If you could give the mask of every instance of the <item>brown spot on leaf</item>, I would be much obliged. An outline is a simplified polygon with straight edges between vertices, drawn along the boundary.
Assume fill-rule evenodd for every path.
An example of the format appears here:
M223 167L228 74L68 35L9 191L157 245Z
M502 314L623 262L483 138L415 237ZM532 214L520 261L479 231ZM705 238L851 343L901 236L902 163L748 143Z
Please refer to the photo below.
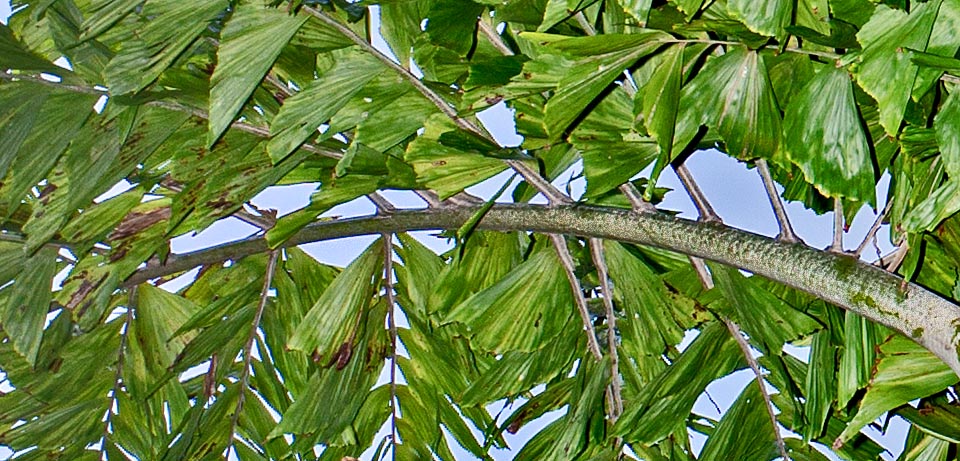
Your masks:
M118 240L127 238L136 234L144 230L157 223L167 219L171 216L171 209L168 207L162 207L145 212L133 211L127 214L116 228L108 237L110 240Z

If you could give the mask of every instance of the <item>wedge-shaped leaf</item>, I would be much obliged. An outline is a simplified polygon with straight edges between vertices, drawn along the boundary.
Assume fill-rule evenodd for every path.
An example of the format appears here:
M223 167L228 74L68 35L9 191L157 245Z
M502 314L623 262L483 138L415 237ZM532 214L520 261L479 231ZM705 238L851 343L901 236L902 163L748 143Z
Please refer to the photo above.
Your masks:
M645 31L636 34L626 35L606 35L593 37L571 38L550 44L553 49L578 56L588 56L579 59L573 67L568 69L560 81L555 94L547 103L545 111L545 124L549 135L553 138L559 137L584 110L599 95L628 67L640 58L657 50L668 36L658 31Z
M5 175L11 163L15 160L21 146L31 133L40 113L37 108L42 107L48 95L47 90L39 86L15 83L0 86L0 175Z
M652 0L619 0L623 10L632 16L641 24L646 24L647 20L652 4Z
M937 397L932 399L924 399L917 409L909 405L896 410L896 414L911 422L925 432L936 436L951 443L960 443L960 410L943 397Z
M104 70L104 78L112 94L123 94L140 91L157 79L159 75L172 65L174 61L207 27L210 21L223 12L228 6L226 0L203 0L186 3L175 0L153 0L145 3L140 13L140 21L135 34L131 34L130 40L126 41Z
M24 270L7 290L12 290L3 311L2 324L3 330L13 343L15 350L25 358L31 365L35 363L43 334L44 325L50 308L52 280L57 271L56 260L56 250L52 248L43 248L24 262Z
M28 234L27 247L31 252L49 240L79 208L89 206L94 197L106 191L115 184L142 159L128 159L128 162L120 162L120 144L119 133L116 125L99 118L88 122L88 129L81 131L71 143L61 161L48 176L44 198L34 206L33 215L23 226L23 230Z
M936 131L937 144L940 151L944 169L951 178L960 178L960 91L954 90L949 95L938 111L934 119L934 127Z
M858 58L860 64L854 68L854 74L861 87L877 101L880 111L880 122L887 134L895 137L900 129L900 125L916 79L918 68L911 61L910 49L914 50L925 51L941 4L941 0L913 5L909 14L904 11L890 8L884 5L879 5L869 21L860 30L856 37L864 48Z
M862 428L887 411L919 398L933 394L957 382L957 376L940 360L931 353L904 336L894 335L879 347L880 358L876 363L872 377L856 414L836 441L841 444L849 440Z
M670 348L680 343L684 334L684 329L675 318L683 314L676 302L675 295L671 294L664 283L644 261L632 254L619 242L604 240L604 249L607 263L614 288L614 301L624 310L625 318L616 321L622 335L621 352L635 361L642 376L646 379L651 379L662 370L662 355Z
M683 76L684 45L671 47L659 57L664 61L653 72L643 91L637 93L636 97L642 104L642 112L647 129L651 136L656 139L659 150L659 160L658 165L661 170L672 157L673 138L677 120ZM659 175L655 172L650 176L655 178Z
M421 25L422 20L426 15L426 11L422 11L421 2L400 3L391 2L380 5L380 33L400 63L410 63L411 50L422 30Z
M124 371L124 377L131 395L140 398L145 398L157 379L165 374L183 348L194 337L193 333L174 337L174 333L199 309L188 299L145 284L137 288L136 309L138 313L131 323L130 338L137 343L137 351L129 360L134 364Z
M465 249L460 253L443 269L428 299L429 313L437 312L442 316L447 315L451 309L467 298L495 284L522 262L523 248L521 238L517 233L509 233L478 231L473 234Z
M292 152L298 146L318 133L317 129L350 101L352 96L386 68L368 53L348 50L338 54L334 66L324 72L314 81L300 92L286 100L271 124L271 139L268 145L268 153L274 163L278 163ZM324 137L328 137L334 134L327 132Z
M910 53L915 55L924 52L930 55L949 59L955 56L960 44L960 4L950 1L941 3L928 41L925 50L921 51L917 50ZM928 93L933 86L938 83L942 75L939 69L920 67L912 90L912 97L915 102Z
M537 30L539 32L544 32L552 28L558 24L572 17L576 13L594 4L598 0L547 0L544 10L543 19Z
M0 69L4 70L9 69L14 69L26 71L35 71L60 73L64 72L64 69L59 68L42 57L28 50L14 35L12 30L5 24L0 24Z
M679 107L684 108L678 121L678 130L682 124L688 127L676 134L679 146L685 146L696 132L690 130L692 121L716 129L726 144L726 150L729 154L745 159L772 157L780 145L781 119L780 114L764 61L758 52L738 47L717 58L710 59L693 80L684 87Z
M100 0L91 2L90 9L86 15L80 29L81 32L80 39L85 41L91 39L96 38L115 24L136 10L143 2L139 0Z
M762 351L766 354L779 355L784 344L810 334L821 327L820 323L805 313L799 311L754 282L754 278L747 278L740 274L738 270L727 266L711 265L711 273L717 286L721 291L727 303L733 307L738 324L744 329L755 344L762 345Z
M579 152L584 164L584 175L587 181L585 197L591 198L598 197L624 183L649 165L657 155L657 144L650 138L638 133L633 123L634 102L626 92L620 89L614 89L602 99L578 125L569 137L570 142ZM552 153L548 150L539 155L544 155ZM570 166L562 163L563 168Z
M23 245L17 242L0 242L0 285L4 285L15 278L18 275L22 273L28 255L24 252Z
M551 449L546 455L539 459L574 459L591 444L599 443L604 433L605 416L602 410L604 391L610 379L610 367L607 359L598 361L582 358L578 375L577 384L573 389L567 414L562 419L563 427Z
M382 368L389 343L383 326L386 314L386 303L380 302L363 313L364 320L349 319L350 327L357 330L353 346L356 350L351 356L341 357L344 361L314 373L303 394L298 396L278 424L267 437L274 438L287 433L305 434L309 433L325 445L356 444L356 434L350 426L375 384ZM333 283L328 290L335 289L343 276L353 275L349 266ZM370 247L376 255L382 255L382 244L379 240ZM313 311L305 316L305 322L309 322ZM359 260L368 259L368 250ZM309 324L312 328L316 329L318 324ZM369 286L369 277L363 281ZM327 296L326 291L318 304ZM332 307L341 308L341 304Z
M928 231L933 229L950 216L960 210L960 178L951 178L950 180L935 190L908 213L903 223L905 229L912 232Z
M780 455L775 441L775 433L765 406L764 400L755 381L751 380L747 387L725 413L713 432L705 443L699 459L708 460L772 460Z
M395 268L397 278L398 296L405 298L407 302L401 302L406 310L414 309L420 312L419 317L425 319L427 310L429 296L433 291L445 264L442 259L416 239L407 234L397 234L398 240L402 243L402 247L395 250L404 264Z
M212 75L210 93L208 145L212 145L229 126L241 108L276 60L282 50L309 16L305 14L293 15L281 9L241 3L236 8L223 30L218 51L218 63Z
M468 187L479 183L505 170L508 166L500 159L486 156L478 152L469 152L442 145L437 141L421 137L408 145L404 160L414 168L418 181L425 187L435 191L444 200Z
M309 205L280 219L274 227L267 232L268 243L275 248L305 226L315 220L320 215L335 206L372 193L381 188L412 189L417 185L411 167L391 154L384 154L354 142L350 147L335 169L345 176L324 181L319 190L311 195ZM266 173L272 174L272 170L267 169ZM292 161L293 157L284 161Z
M790 24L793 14L794 2L789 0L770 0L759 3L748 0L733 0L727 3L728 13L736 19L741 21L752 31L762 35L773 37L781 37L785 35L784 28Z
M836 369L838 346L833 343L830 331L822 330L813 335L809 359L809 366L804 385L804 396L806 400L805 411L808 421L803 434L806 440L814 440L821 436L832 410L837 391Z
M544 347L566 327L574 314L572 297L563 267L553 251L544 250L534 255L494 285L474 295L451 310L445 321L465 323L473 330L475 343L483 349L500 354L510 351L530 352Z
M456 51L461 56L466 56L474 47L477 17L483 12L484 6L469 0L435 0L430 3L430 8L426 15L427 22L425 31L431 42L443 47Z
M852 83L845 71L831 67L824 67L792 100L786 111L784 119L784 146L790 160L799 166L807 180L825 195L833 197L845 197L869 203L875 202L873 159L857 109Z
M0 166L6 169L7 178L0 189L0 201L7 206L8 213L14 210L28 190L44 179L59 159L69 143L76 137L89 117L94 114L92 109L97 97L83 94L54 92L49 95L39 109L31 128L21 127L30 130L30 134L25 137L17 150L0 152ZM23 90L27 90L35 85L16 86ZM15 124L23 123L23 120L10 121Z
M656 443L684 424L697 398L712 381L728 374L743 365L743 355L722 323L716 322L705 326L697 337L671 366L645 387L624 411L614 428L615 433L624 437L626 441L648 444ZM707 369L702 366L706 363L711 364Z
M838 407L845 407L858 391L867 385L873 371L873 366L876 355L876 348L878 341L876 327L873 323L856 314L849 311L845 311L843 334L844 342L837 372L837 401Z
M37 447L37 452L47 454L45 457L64 455L75 459L85 450L77 448L97 441L102 433L102 424L96 415L103 415L108 405L108 401L104 396L67 407L56 408L51 412L29 422L7 430L0 434L0 444L12 447L17 451ZM67 450L62 449L64 440L75 441L77 445Z
M359 320L369 304L382 272L382 243L378 240L373 243L339 275L329 286L306 315L288 342L288 348L311 354L319 361L324 362L341 358L344 351L348 351L353 346L351 338L358 326Z
M536 385L549 382L568 371L576 358L580 358L583 349L580 341L584 336L578 330L571 329L564 334L558 335L549 345L538 351L528 353L509 351L496 361L493 366L485 371L479 380L474 381L464 393L461 399L462 405L471 406L489 403L504 398L512 398L531 389Z
M356 141L374 149L386 152L387 150L416 133L424 125L427 118L433 114L437 113L437 108L417 92L409 92L404 95L392 101L382 108L369 113L357 126Z

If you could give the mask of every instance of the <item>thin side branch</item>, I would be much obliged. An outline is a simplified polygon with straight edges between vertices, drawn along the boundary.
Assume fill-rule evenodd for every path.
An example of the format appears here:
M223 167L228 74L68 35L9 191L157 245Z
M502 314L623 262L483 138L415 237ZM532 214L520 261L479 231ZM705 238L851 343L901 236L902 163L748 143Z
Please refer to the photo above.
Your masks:
M504 42L502 38L492 26L482 19L478 23L478 29L498 51L507 56L511 56L515 54L511 48Z
M859 258L869 244L874 241L875 237L892 206L893 201L888 199L886 204L882 211L878 214L876 219L862 241L858 246L853 253L853 256Z
M590 317L588 306L582 292L582 288L575 274L575 263L572 258L566 245L565 238L561 235L550 233L549 237L559 257L573 294L574 300L581 318L583 329L587 337L587 341L588 349L597 361L602 360L602 353Z
M844 253L843 244L844 222L843 208L841 199L839 197L834 199L834 230L832 243L828 250L837 253Z
M796 243L800 241L793 229L780 196L777 190L768 166L766 160L761 158L756 161L756 165L771 205L774 211L780 231L779 235L777 236L778 240L790 243Z
M110 403L105 417L103 431L103 439L101 443L101 456L107 457L107 449L109 441L113 413L113 406L118 404L117 396L121 389L123 382L123 372L125 353L127 343L133 315L133 311L137 302L137 288L134 287L129 290L123 329L121 333L118 354L116 371L110 397Z
M634 211L638 213L656 213L657 209L649 202L643 199L642 193L630 182L627 182L619 186L619 189L629 201Z
M701 221L718 223L722 222L721 218L717 215L713 208L687 168L683 163L675 167L675 172L694 203L699 213Z
M729 331L736 341L754 375L765 405L775 436L778 449L783 460L787 461L791 460L780 430L773 404L765 385L763 373L756 359L753 357L750 346L736 323L724 317L723 321Z
M390 355L390 415L391 443L393 447L391 451L393 460L396 460L397 428L397 381L396 377L397 365L397 330L395 318L395 307L396 303L394 291L393 276L393 255L392 234L388 233L381 234L384 245L384 289L388 305L387 318L391 350Z
M753 373L763 399L775 436L778 449L784 461L791 461L782 436L771 399L764 383L764 376L760 367L753 355L749 344L743 335L738 325L724 316L722 320L728 330L734 338ZM709 290L714 287L713 279L701 258L689 257L690 261L696 272L704 289Z
M249 384L250 367L252 360L252 350L262 316L269 299L269 295L279 256L281 250L272 250L269 255L264 281L256 311L245 343L242 351L243 357L243 362L238 385L239 387L237 404L230 423L230 438L229 445L233 446L233 435L236 431L240 413L241 413L245 400L245 391Z
M603 251L603 240L591 237L588 242L593 262L597 269L607 325L607 339L608 353L611 359L611 380L609 391L611 402L609 413L610 424L615 423L623 411L622 390L620 379L616 329L616 318L613 303L613 294L609 282L609 275Z
M362 49L375 57L406 80L460 128L494 142L496 141L483 129L469 120L460 116L454 107L449 104L442 96L428 87L414 74L377 49L365 39L346 26L322 11L305 5L304 10L338 31ZM572 203L571 199L554 187L540 176L538 172L518 160L506 160L507 164L522 176L530 184L547 198L553 204Z

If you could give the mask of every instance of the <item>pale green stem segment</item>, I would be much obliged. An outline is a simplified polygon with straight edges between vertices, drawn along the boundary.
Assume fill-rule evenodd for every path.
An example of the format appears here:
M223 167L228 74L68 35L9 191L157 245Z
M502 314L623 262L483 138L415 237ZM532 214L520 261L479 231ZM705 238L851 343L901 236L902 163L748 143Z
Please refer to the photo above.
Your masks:
M480 229L507 231L528 231L593 237L654 246L738 267L803 291L893 329L909 337L939 357L960 376L958 353L960 330L960 307L928 290L850 256L822 251L800 244L781 243L766 237L714 223L699 223L658 213L636 213L621 209L581 206L547 206L523 204L494 206L479 224ZM317 222L305 228L287 242L285 246L357 235L436 229L457 229L477 210L474 206L402 211L386 215ZM199 265L211 264L269 250L265 241L259 238L230 243L192 253L170 256L164 265L147 267L137 272L123 284L129 287L157 277L188 270Z

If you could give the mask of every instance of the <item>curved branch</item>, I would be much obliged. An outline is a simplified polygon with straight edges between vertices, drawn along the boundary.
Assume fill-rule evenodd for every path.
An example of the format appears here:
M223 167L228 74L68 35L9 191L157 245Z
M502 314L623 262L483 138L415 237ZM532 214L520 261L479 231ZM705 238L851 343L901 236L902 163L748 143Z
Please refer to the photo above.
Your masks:
M769 238L715 223L699 223L658 213L635 213L622 209L582 206L554 206L513 204L494 206L479 224L480 229L507 231L529 231L594 237L655 246L741 268L808 293L898 331L911 338L941 359L960 375L959 345L960 307L922 287L911 283L904 284L901 278L849 256L818 250L804 245L779 242ZM477 210L472 207L398 211L392 214L318 222L305 228L283 245L288 246L349 236L436 229L457 229ZM265 240L258 238L230 243L197 252L171 256L164 265L148 267L137 271L123 285L129 287L154 278L188 270L199 265L211 264L269 250Z

